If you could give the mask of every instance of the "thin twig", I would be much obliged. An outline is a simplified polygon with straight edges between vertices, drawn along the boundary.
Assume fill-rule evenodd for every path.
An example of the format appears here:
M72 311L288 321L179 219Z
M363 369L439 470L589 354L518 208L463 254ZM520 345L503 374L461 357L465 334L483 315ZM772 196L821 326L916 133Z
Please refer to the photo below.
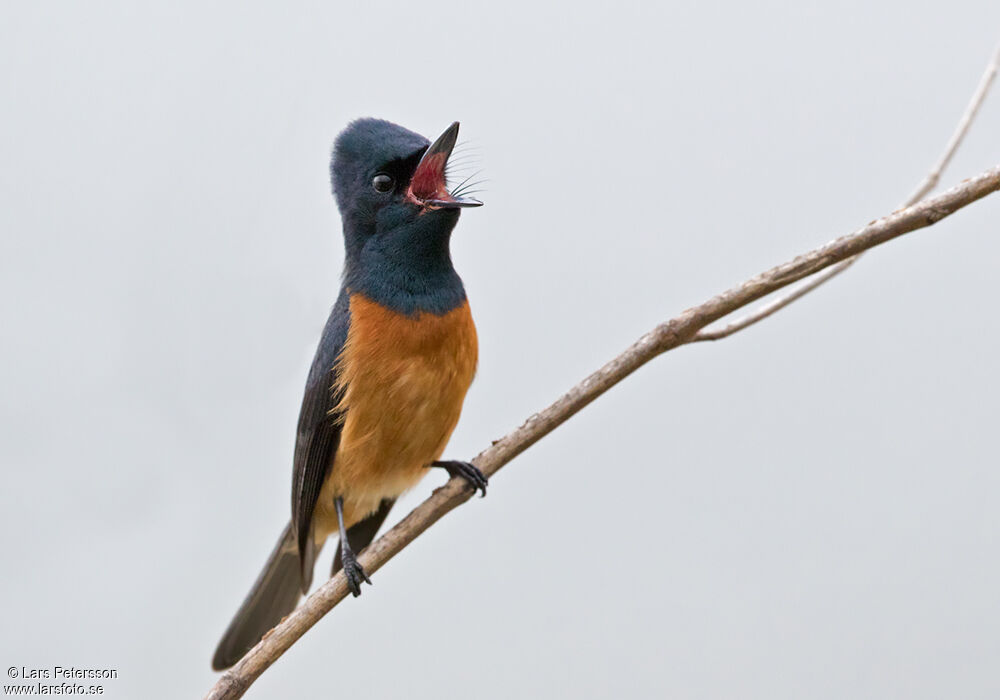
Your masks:
M906 201L903 206L910 206L921 200L936 187L942 174L952 159L961 143L964 139L981 107L1000 68L1000 45L998 45L978 84L977 88L970 101L959 123L939 161L913 193Z
M700 331L692 338L691 342L712 341L727 337L766 318L795 301L844 271L861 258L861 254L846 260L816 276L790 293L764 305L753 312L719 329L704 329Z
M699 330L720 318L768 294L904 234L931 225L1000 188L1000 164L942 194L868 224L853 234L847 235L760 274L698 306L689 309L641 337L632 346L571 389L558 400L478 455L473 462L487 475L494 475L499 469L645 363L667 351L691 341ZM230 700L241 697L249 686L316 622L347 596L348 588L342 571L322 585L217 681L205 700ZM462 478L453 478L361 553L359 560L366 571L372 574L449 511L471 498L473 490Z
M910 206L921 200L935 188L943 174L969 130L973 121L985 99L1000 67L1000 45L998 45L987 66L972 97L965 110L942 155L909 198L901 204L900 209ZM713 341L727 337L764 319L812 291L843 272L857 262L858 256L829 269L807 283L733 322L718 329L707 329L700 331L692 341Z

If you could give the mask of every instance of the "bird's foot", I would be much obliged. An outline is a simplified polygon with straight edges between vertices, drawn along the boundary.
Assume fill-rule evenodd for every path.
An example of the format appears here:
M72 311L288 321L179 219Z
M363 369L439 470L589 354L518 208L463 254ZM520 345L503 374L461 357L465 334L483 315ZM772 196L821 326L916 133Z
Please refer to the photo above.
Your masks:
M358 597L361 593L361 585L362 581L372 584L370 580L357 560L355 554L349 549L345 549L342 553L342 565L348 587L354 597Z
M488 479L484 473L471 463L462 461L451 460L451 461L434 461L431 466L438 467L445 469L451 477L459 476L472 485L473 489L481 491L482 498L486 496L486 488L488 484Z

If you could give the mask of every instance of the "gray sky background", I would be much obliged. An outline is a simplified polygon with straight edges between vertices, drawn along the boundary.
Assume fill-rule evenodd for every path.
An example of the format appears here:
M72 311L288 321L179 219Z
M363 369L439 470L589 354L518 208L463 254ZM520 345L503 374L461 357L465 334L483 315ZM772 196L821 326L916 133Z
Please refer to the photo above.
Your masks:
M0 424L3 666L100 666L120 669L105 693L110 698L199 698L211 686L210 653L288 517L294 427L308 363L337 288L342 257L339 219L327 185L328 145L350 118L380 115L432 137L458 118L490 177L484 208L464 214L452 245L481 333L481 367L447 456L468 459L660 321L738 282L894 209L938 157L1000 34L1000 3L976 2L715 3L285 3L5 3L0 28L0 231ZM1000 471L996 455L1000 329L995 311L1000 195L878 250L848 275L759 326L722 343L681 349L654 362L519 458L494 479L489 495L456 511L375 576L375 585L328 616L253 686L249 698L681 697L686 698L996 698L1000 693ZM944 182L952 184L1000 161L1000 89L989 101ZM443 480L435 475L398 505L397 519Z

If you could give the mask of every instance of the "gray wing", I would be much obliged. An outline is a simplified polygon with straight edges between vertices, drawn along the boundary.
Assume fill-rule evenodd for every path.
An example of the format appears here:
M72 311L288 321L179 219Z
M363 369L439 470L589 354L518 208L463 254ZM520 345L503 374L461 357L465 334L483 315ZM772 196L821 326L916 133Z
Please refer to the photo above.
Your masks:
M292 498L292 525L301 565L301 590L306 593L311 583L316 552L312 537L312 520L320 491L332 465L332 460L339 444L341 428L341 417L332 413L339 400L333 386L334 382L333 367L346 341L350 320L349 300L346 291L342 291L328 319L308 377L299 419L294 459Z

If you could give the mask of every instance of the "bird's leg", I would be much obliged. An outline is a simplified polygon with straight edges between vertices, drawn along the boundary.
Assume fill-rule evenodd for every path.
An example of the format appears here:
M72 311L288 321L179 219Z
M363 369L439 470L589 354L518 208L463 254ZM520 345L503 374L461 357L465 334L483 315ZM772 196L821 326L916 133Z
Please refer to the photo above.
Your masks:
M343 569L349 589L356 598L361 592L361 581L372 583L357 560L355 555L349 544L343 517L343 497L338 497L334 500L337 514L341 549L341 560Z
M451 477L461 477L471 484L474 490L480 490L482 493L482 497L485 497L488 480L485 474L471 463L462 461L433 461L430 466L443 468L448 472Z

